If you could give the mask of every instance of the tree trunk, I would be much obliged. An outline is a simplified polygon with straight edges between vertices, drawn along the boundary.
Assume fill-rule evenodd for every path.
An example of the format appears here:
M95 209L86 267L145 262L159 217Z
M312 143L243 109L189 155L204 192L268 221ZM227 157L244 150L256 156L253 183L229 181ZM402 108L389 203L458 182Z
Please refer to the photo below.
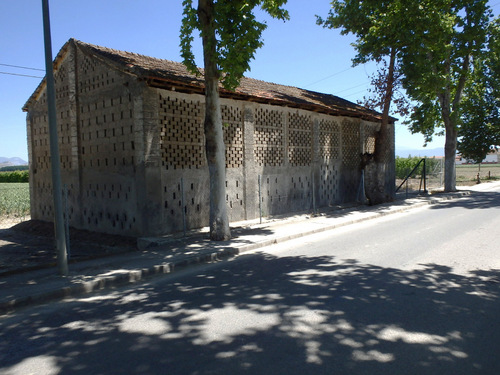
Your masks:
M439 99L441 107L441 114L445 129L445 161L444 192L452 192L456 191L456 175L455 162L457 143L457 138L458 132L455 124L453 120L456 116L456 114L452 114L452 109L451 96L449 89L440 95L439 94Z
M451 122L449 118L447 123L445 122L446 127L445 130L445 165L444 192L452 192L456 191L456 168L455 164L457 143L457 131L455 127Z
M214 7L213 0L199 0L198 7L198 15L201 26L204 55L205 79L205 92L206 104L204 125L206 154L209 171L210 185L210 215L209 219L210 233L210 239L218 241L230 240L231 236L227 211L225 183L226 183L225 168L225 147L224 143L218 84L220 74L217 67L216 50L216 40L214 18Z
M384 102L381 125L375 140L375 149L373 157L373 161L366 166L366 195L372 205L378 204L394 200L395 181L391 181L389 174L390 172L390 162L389 164L391 149L390 141L389 112L393 94L394 74L396 54L396 49L391 49L389 65L386 83L386 92Z

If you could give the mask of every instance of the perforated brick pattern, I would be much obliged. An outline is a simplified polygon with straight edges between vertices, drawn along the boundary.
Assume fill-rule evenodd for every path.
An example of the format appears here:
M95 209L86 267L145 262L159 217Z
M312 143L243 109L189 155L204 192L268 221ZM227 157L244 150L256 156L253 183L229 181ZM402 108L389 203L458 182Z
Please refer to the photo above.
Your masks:
M340 125L336 121L324 119L320 121L319 128L319 144L320 158L323 163L329 163L334 160L338 159L340 154L339 150L340 144Z
M284 115L282 111L263 108L258 108L255 112L255 129L254 136L255 142L254 153L256 165L261 166L278 166L283 165L284 161Z
M34 169L37 173L42 173L49 171L50 165L50 155L49 136L48 117L41 109L38 113L34 112L30 122L31 130L31 138L34 160L32 160ZM41 99L37 104L38 107L46 106L46 94L44 93Z
M342 123L342 152L343 162L346 167L350 169L355 169L359 168L361 159L360 158L361 151L360 148L360 129L359 122L354 121L350 120L344 120Z
M101 91L112 86L118 78L115 71L108 69L104 69L97 60L89 58L88 56L83 56L81 63L80 61L79 78L79 93L82 94L95 92L96 90Z
M35 105L36 110L32 111L30 121L31 153L31 159L33 174L32 178L34 190L36 189L36 199L32 201L32 206L35 211L32 216L44 220L52 220L54 214L53 209L53 197L51 177L51 160L46 92L44 92ZM76 145L76 129L71 126L69 95L69 84L67 68L63 63L54 73L56 93L56 115L61 173L64 175L76 169L73 154L77 154ZM74 208L70 207L68 211L69 219L72 219Z
M197 100L187 100L166 95L160 95L159 116L161 132L160 139L162 150L162 164L167 169L198 169L207 165L204 148L204 133L203 126L204 106Z
M296 113L288 113L289 118L288 125L289 123L288 140L288 159L291 166L305 166L310 164L312 159L312 120L310 115L303 115Z
M364 143L363 141L364 153L374 154L375 150L375 139L377 132L377 127L373 125L367 124L365 124L364 127Z
M336 164L322 164L320 168L320 188L319 192L320 196L320 205L330 205L336 203L338 198L339 178L339 171Z
M237 107L222 105L221 108L223 128L224 133L225 151L226 168L240 168L243 164L243 133L242 110Z
M110 228L110 230L131 230L136 222L135 215L128 213L127 206L135 201L135 190L131 183L125 183L118 181L116 182L99 182L86 184L82 190L84 201L91 203L84 206L82 213L84 223L88 228L98 230L103 226Z

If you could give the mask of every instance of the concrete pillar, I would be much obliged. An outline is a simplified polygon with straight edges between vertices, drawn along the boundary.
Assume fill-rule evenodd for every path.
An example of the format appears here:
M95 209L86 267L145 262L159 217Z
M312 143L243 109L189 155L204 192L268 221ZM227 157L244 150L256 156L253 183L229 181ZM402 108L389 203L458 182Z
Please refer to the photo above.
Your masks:
M320 133L319 118L315 117L312 124L312 155L311 166L312 188L312 208L316 211L320 204L319 200L320 194L320 148L320 138L319 131Z
M254 112L254 108L251 104L243 107L244 114L243 133L243 173L244 183L243 187L244 191L245 213L245 219L248 220L253 219L259 216L258 180L258 176L255 159L254 148L255 143L254 136L255 127Z
M138 230L145 235L156 235L161 234L162 222L164 218L162 207L162 202L163 198L162 191L161 170L160 129L158 115L158 107L159 103L157 91L141 83L130 85L131 92L133 97L134 115L134 152L135 181L137 194Z
M71 195L68 204L73 207L73 215L71 224L77 227L83 226L83 218L82 207L84 207L82 194L83 188L82 184L81 147L81 131L78 86L78 60L77 49L74 44L70 44L67 66L68 82L68 92L69 120L70 126L69 131L70 143L71 167L70 176L63 176L63 184L68 184L70 189L69 194Z

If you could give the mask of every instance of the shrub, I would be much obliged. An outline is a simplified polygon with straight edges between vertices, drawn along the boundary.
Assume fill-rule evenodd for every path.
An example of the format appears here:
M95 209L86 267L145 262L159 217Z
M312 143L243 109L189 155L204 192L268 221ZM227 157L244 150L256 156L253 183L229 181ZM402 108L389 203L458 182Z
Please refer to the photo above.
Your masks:
M406 178L413 169L420 161L423 157L413 157L409 156L408 158L396 157L395 161L396 171L396 179L402 179ZM440 162L440 160L433 158L426 158L426 171L427 175L430 175L436 170L437 166ZM411 177L414 178L418 176L422 175L423 169L423 162L413 173Z
M2 172L0 172L0 182L9 183L24 183L29 182L29 172L26 170L22 171Z

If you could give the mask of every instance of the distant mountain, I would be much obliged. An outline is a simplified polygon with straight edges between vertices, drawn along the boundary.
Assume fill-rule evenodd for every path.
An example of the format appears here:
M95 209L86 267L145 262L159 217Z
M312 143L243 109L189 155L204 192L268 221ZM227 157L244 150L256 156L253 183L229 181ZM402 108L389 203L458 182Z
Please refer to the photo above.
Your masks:
M396 156L407 158L410 154L412 157L415 156L423 157L444 156L444 148L421 149L414 149L396 146Z
M0 157L0 167L11 166L27 165L29 163L28 162L18 157L9 158L5 157Z

